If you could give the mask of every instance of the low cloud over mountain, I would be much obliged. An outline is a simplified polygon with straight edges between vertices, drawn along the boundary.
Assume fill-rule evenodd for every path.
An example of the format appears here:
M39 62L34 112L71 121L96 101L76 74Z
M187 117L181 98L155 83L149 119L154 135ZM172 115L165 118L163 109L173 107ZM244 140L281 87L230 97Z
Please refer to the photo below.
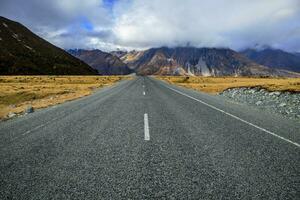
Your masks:
M0 15L16 20L31 28L34 32L53 43L65 49L74 48L82 48L112 50L117 48L132 49L144 49L152 47L167 46L171 47L178 46L215 47L227 47L237 50L258 45L266 45L294 52L300 52L300 0L254 0L250 1L230 0L188 0L184 1L178 0L90 0L83 1L77 0L55 0L49 1L29 0L25 3L21 0L1 0L0 5Z

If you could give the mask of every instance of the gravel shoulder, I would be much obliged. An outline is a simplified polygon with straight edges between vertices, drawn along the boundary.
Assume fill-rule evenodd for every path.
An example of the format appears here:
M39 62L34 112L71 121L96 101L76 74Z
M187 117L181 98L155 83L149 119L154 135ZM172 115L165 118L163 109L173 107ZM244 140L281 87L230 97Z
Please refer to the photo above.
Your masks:
M252 87L244 87L240 88L234 88L228 89L219 94L219 96L225 97L227 100L242 104L250 105L259 109L270 111L271 113L275 113L279 114L288 118L300 120L300 93L293 93L284 91L282 92L279 91L271 92L265 89L258 87L250 88Z

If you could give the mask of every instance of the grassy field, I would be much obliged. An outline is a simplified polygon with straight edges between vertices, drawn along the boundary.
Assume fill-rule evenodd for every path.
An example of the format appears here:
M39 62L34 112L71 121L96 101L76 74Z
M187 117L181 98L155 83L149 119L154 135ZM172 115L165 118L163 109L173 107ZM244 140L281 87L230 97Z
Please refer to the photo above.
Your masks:
M29 104L34 108L42 108L61 103L88 95L92 93L97 88L110 85L122 79L127 79L130 77L122 76L0 76L0 119L3 119L7 117L8 113L12 112L17 113L22 113Z
M258 86L266 89L270 91L283 91L300 92L300 78L260 78L238 77L191 77L169 76L157 76L156 78L166 81L170 83L189 88L208 93L213 94L217 94L229 88L244 87L256 87Z

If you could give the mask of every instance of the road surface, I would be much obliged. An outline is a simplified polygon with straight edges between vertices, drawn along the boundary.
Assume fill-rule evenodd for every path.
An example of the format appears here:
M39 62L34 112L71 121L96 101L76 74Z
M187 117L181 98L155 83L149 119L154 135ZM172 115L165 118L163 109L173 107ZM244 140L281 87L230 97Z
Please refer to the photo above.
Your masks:
M135 79L121 82L111 87L105 88L88 97L38 111L28 115L0 123L0 199L300 199L300 123L292 120L288 120L274 114L252 109L246 106L230 103L217 96L212 96L167 84L149 77L136 77Z

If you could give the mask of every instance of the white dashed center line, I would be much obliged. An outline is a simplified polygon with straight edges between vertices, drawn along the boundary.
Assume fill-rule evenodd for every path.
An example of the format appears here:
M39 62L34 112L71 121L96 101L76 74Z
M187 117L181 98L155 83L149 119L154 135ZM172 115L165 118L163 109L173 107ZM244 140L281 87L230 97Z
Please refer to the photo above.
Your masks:
M145 141L149 141L150 139L149 126L148 119L148 115L146 112L144 115L144 139Z
M145 95L145 91L143 91L143 95Z

